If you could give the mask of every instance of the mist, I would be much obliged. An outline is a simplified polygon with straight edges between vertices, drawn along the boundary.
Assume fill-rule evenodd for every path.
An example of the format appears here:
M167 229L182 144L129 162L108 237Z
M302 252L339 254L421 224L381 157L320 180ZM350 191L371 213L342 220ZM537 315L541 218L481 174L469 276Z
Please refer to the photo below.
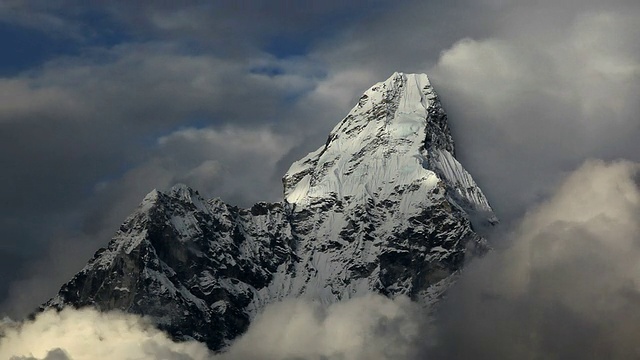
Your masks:
M565 179L549 199L530 211L512 232L501 239L494 239L496 250L468 266L441 306L437 315L438 345L432 352L437 359L630 359L640 356L638 341L640 333L640 203L639 164L623 161L608 163L591 159Z
M147 319L134 315L117 312L101 313L91 309L66 309L60 312L50 310L40 314L33 320L19 324L6 322L1 327L4 333L0 340L0 358L14 360L139 360L240 360L249 359L264 360L299 359L388 360L413 358L418 347L421 310L406 298L391 300L379 295L371 295L327 306L323 306L307 299L292 299L268 306L251 325L247 333L234 343L222 354L212 354L204 344L193 342L174 342L165 334L151 326Z

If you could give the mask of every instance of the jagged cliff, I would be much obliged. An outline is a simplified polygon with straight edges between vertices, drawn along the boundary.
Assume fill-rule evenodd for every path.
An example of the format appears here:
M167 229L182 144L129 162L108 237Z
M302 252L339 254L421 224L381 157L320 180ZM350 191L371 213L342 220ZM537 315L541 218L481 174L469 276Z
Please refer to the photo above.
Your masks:
M284 200L278 203L259 203L248 209L241 209L216 200L205 200L195 191L181 184L166 192L152 191L121 227L106 249L100 249L84 268L65 285L45 307L94 306L102 310L118 309L149 316L161 327L178 339L193 338L207 343L210 348L219 350L245 331L253 317L268 304L291 296L305 296L324 302L333 302L371 292L392 296L403 294L429 306L447 286L471 252L485 250L484 240L474 231L470 221L472 216L488 223L495 221L490 205L471 177L455 158L455 152L445 113L425 74L396 74L366 91L354 108L332 131L322 147L293 164L283 178Z

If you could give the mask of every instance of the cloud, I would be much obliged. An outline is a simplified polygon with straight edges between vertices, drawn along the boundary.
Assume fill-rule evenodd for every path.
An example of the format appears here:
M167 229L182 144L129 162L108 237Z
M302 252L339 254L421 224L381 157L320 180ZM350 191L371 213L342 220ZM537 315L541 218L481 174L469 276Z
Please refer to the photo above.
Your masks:
M51 2L33 1L9 0L0 4L0 21L14 25L18 25L22 27L35 29L47 33L47 35L56 38L70 38L75 40L79 40L83 38L82 26L79 22L69 16L65 17L55 12Z
M152 327L145 319L132 315L114 312L102 313L88 309L80 310L66 309L60 312L48 311L40 314L33 320L18 324L5 325L3 336L0 340L0 358L15 360L100 360L115 359L130 360L139 359L162 360L201 360L210 359L210 353L205 345L195 342L176 343L169 339L166 334Z
M240 61L230 61L211 55L185 53L177 44L163 43L123 45L87 53L85 57L68 57L51 61L41 68L10 78L0 79L0 87L5 95L0 101L0 160L5 166L4 175L0 180L0 195L3 199L0 216L5 233L2 250L25 259L18 269L3 272L14 274L0 285L15 297L5 301L1 311L24 314L54 294L57 288L77 271L97 248L104 246L122 220L152 188L164 189L176 182L187 182L209 196L218 196L244 206L258 200L276 200L280 194L280 176L271 167L300 139L288 132L287 97L309 91L317 81L314 66L300 65L294 60L278 61L266 55ZM284 74L273 76L251 72L254 67L265 64L282 67ZM65 248L70 249L74 256L65 260Z
M247 333L234 343L228 353L220 357L224 359L254 359L259 360L294 359L333 359L356 360L410 359L415 355L420 343L421 327L420 321L424 319L419 307L405 298L389 299L379 295L370 295L333 304L327 307L304 300L290 300L269 306L251 325Z
M301 299L293 299L269 306L252 324L246 334L221 355L212 355L204 345L196 342L173 343L165 334L154 328L143 318L133 315L115 312L101 313L88 309L66 309L60 312L48 311L40 314L33 320L18 324L4 323L4 334L0 339L0 357L13 360L101 360L114 359L131 360L143 358L153 360L210 360L331 359L356 360L409 359L416 350L419 336L418 307L405 298L391 300L378 295L371 295L327 306Z
M526 208L546 197L562 177L588 157L639 160L640 147L633 139L640 135L640 128L637 115L640 108L633 98L640 90L640 50L635 42L639 29L631 19L640 14L640 7L627 8L616 2L605 10L594 6L582 6L567 1L541 7L516 7L507 12L509 19L491 37L483 39L462 39L445 51L429 73L447 108L462 161L480 182L503 219L508 221L519 218ZM569 11L560 8L570 3L575 6Z
M591 159L563 181L551 198L529 212L514 232L500 245L501 249L468 267L443 304L437 323L439 348L434 353L438 358L475 359L577 358L584 359L626 359L639 357L637 338L640 333L640 304L640 279L638 275L640 260L640 164L623 161L609 163Z
M136 189L148 191L153 187L166 188L176 183L184 183L195 188L205 197L221 197L226 201L236 205L249 206L258 200L269 201L279 201L283 190L279 187L281 174L274 174L274 166L291 147L297 144L297 139L292 139L268 127L245 129L233 126L227 126L221 129L211 127L201 128L183 128L158 138L151 158L125 174L122 178L114 181L113 188L109 188L109 184L103 184L105 192L114 191L125 194L124 198L129 198L131 192L121 189L136 183ZM271 181L274 176L278 179L276 185Z

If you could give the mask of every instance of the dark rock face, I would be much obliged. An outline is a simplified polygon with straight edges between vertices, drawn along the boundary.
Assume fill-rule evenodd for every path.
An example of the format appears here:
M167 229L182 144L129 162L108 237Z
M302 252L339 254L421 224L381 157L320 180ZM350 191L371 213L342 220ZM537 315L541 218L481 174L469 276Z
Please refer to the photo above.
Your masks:
M484 240L473 231L469 216L480 214L489 222L495 221L489 205L481 191L453 156L454 149L445 114L425 75L396 74L371 88L342 122L333 130L324 146L294 164L283 179L285 200L279 203L257 203L249 209L240 209L216 200L205 201L193 190L183 185L177 186L167 193L152 191L121 227L106 249L99 250L89 262L45 307L92 306L105 311L115 309L148 316L175 338L203 340L211 349L219 350L245 331L253 317L267 305L287 297L310 297L326 303L374 292L393 297L403 294L428 306L446 289L472 249L479 252L486 248Z

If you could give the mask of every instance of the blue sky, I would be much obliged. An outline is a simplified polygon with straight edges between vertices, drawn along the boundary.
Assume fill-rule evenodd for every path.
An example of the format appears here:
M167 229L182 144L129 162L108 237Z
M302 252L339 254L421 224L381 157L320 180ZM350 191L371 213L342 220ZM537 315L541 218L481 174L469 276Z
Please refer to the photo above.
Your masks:
M480 184L506 224L543 199L561 178L588 158L640 160L638 111L640 11L636 1L548 0L536 2L491 0L307 2L267 1L107 2L42 1L28 0L0 4L0 43L6 48L0 62L0 161L5 167L0 183L0 222L4 230L0 259L6 259L0 280L0 312L22 315L54 294L58 286L79 270L96 249L105 245L126 216L149 191L184 182L204 193L244 207L261 200L278 201L282 196L281 178L291 163L323 144L329 131L348 112L363 91L397 71L428 73L448 112L460 160Z
M48 60L56 56L67 55L71 55L78 52L79 48L77 43L73 41L52 39L48 36L40 31L4 23L0 25L0 41L11 50L5 53L0 62L0 73L4 76L10 76L22 71L41 65Z
M77 33L52 32L29 24L4 21L0 23L0 41L9 49L0 61L0 74L7 76L42 66L48 61L62 56L80 56L85 49L95 47L109 47L132 39L125 29L120 28L118 24L106 13L98 8L89 9L73 20L82 27L82 36ZM25 17L29 16L27 7ZM8 14L9 18L14 14Z

